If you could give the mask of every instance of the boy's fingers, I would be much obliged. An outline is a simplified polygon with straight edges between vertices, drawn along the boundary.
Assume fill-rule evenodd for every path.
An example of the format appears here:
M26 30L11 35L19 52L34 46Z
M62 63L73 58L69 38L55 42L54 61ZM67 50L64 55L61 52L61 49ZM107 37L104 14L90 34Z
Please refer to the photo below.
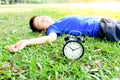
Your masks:
M7 48L9 51L10 52L16 52L18 50L15 49L15 45L9 45L11 46L7 46Z

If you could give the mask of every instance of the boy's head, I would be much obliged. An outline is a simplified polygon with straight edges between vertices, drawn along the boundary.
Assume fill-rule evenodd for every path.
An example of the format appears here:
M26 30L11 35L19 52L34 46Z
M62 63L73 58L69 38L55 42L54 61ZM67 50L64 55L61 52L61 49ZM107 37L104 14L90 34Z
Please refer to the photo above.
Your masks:
M40 31L45 32L46 32L46 31L50 25L54 23L54 21L48 16L33 16L30 20L29 24L31 29L33 30L31 31L37 31L42 32Z

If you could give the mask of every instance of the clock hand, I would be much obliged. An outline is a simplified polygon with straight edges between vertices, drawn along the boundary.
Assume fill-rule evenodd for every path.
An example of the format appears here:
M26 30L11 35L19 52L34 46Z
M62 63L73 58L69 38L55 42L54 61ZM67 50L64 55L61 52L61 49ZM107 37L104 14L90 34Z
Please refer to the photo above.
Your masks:
M73 51L75 50L69 46L68 47Z
M72 50L74 51L80 48L80 47L76 48Z

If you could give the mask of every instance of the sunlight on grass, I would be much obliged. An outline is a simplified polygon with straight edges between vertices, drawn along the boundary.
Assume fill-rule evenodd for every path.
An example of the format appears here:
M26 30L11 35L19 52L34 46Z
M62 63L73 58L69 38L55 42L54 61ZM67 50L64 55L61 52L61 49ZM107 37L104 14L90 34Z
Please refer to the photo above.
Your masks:
M6 49L6 46L14 43L18 41L18 40L34 38L39 36L46 35L44 34L40 34L37 32L34 33L30 31L29 24L29 20L32 16L37 15L47 15L51 17L55 20L71 15L90 16L98 17L100 16L109 18L113 18L120 19L120 9L113 10L109 9L96 8L90 7L82 7L82 5L74 5L74 6L70 4L66 5L64 4L60 4L56 6L56 4L52 5L51 4L45 5L34 5L30 4L28 5L6 5L0 6L0 58L0 79L5 80L22 80L26 79L37 80L47 80L45 79L52 80L110 80L119 79L120 77L120 43L115 42L115 43L107 41L106 39L102 40L98 38L98 39L91 38L89 37L85 37L85 41L83 44L85 48L85 52L84 56L80 59L76 60L70 60L66 58L62 55L62 48L64 43L64 39L65 35L57 39L57 41L51 44L47 43L43 45L34 45L26 47L25 49L17 52L13 54L9 53ZM9 14L4 12L4 10L8 10ZM11 10L17 10L12 12ZM60 6L63 5L65 6Z

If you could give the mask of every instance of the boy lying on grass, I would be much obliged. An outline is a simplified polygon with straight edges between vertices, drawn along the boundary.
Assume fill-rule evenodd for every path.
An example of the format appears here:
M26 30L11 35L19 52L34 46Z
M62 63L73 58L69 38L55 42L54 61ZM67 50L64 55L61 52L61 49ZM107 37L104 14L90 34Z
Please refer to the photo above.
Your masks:
M21 40L16 43L9 46L8 49L11 52L16 52L16 51L24 49L27 45L38 44L44 44L46 42L50 42L50 43L55 41L57 38L63 34L67 34L72 30L76 30L81 32L82 34L82 36L88 36L96 38L101 38L102 40L105 36L107 40L116 42L120 40L120 20L109 19L103 18L87 17L75 16L71 16L63 18L55 22L48 16L33 16L30 20L29 25L30 23L30 28L31 28L33 32L37 31L41 32L46 33L46 36L36 38L25 40ZM77 35L76 33L75 35Z

